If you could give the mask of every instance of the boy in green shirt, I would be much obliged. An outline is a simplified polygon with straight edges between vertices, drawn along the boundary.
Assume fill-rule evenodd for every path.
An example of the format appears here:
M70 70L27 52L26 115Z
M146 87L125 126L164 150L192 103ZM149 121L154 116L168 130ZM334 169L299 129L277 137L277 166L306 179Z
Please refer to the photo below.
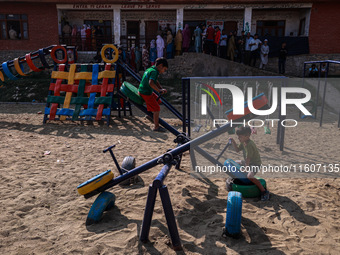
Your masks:
M168 68L168 61L164 58L157 58L155 64L155 65L149 68L145 71L140 84L138 90L139 95L143 98L146 103L148 111L153 112L153 118L154 126L153 131L163 132L166 130L159 126L160 100L157 101L158 96L152 91L155 90L161 94L165 94L167 92L166 89L163 89L158 80L158 75L164 73Z
M237 130L236 133L240 142L240 145L237 145L234 139L230 138L233 146L236 152L243 151L243 154L245 162L245 167L249 166L251 171L247 174L247 178L257 186L261 192L261 200L264 201L269 200L269 193L262 185L259 180L254 177L257 172L260 168L262 163L259 152L254 142L250 140L251 130L250 126L244 127L243 126Z

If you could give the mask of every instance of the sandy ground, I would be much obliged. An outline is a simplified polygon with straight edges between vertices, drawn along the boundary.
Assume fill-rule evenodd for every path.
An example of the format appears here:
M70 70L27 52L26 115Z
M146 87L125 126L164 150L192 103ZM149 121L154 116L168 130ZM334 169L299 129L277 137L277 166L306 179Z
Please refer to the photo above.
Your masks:
M159 197L157 197L148 244L140 243L138 237L142 223L148 187L159 171L161 165L141 174L139 183L130 187L116 186L108 190L116 194L116 205L105 213L101 222L90 226L85 225L86 217L95 197L86 200L83 196L78 195L76 189L79 184L108 169L118 173L109 154L102 153L102 149L121 141L114 151L120 163L128 155L135 156L138 166L164 153L167 149L175 147L172 133L155 133L150 131L149 124L140 116L127 117L119 119L114 117L111 125L50 122L44 125L42 121L43 116L37 113L45 108L41 105L12 105L0 104L0 195L0 254L177 254L172 249L165 218ZM240 239L225 238L221 236L225 222L227 192L225 186L225 178L202 180L191 177L189 154L185 153L180 170L172 169L165 182L168 186L183 248L178 254L340 254L339 218L340 214L340 178L271 178L266 181L271 194L271 200L263 202L258 199L243 199L242 226L242 235ZM285 152L280 152L276 143L276 130L265 136L261 130L253 139L257 144L264 162L275 164L307 164L311 163L332 164L339 163L340 133L336 123L338 117L334 116L334 120L326 121L321 129L316 122L302 122L297 129L286 131ZM235 158L235 152L227 151L224 157ZM172 124L179 127L179 121L172 119L166 119ZM44 151L51 151L50 155L44 155Z

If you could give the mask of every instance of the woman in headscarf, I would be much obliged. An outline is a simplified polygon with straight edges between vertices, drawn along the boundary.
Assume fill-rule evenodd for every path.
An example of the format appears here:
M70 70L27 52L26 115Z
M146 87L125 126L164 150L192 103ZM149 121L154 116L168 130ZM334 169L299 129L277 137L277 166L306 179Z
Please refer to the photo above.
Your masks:
M147 49L146 45L143 45L142 52L142 61L143 69L146 70L149 66L149 53Z
M157 52L155 40L153 39L150 43L150 62L152 66L154 65L157 58Z
M136 61L135 48L132 46L130 49L130 65L135 71L136 69Z
M77 43L77 34L78 30L77 25L74 24L72 30L71 34L72 40L72 45L74 45L74 47Z
M167 48L166 46L167 59L169 59L173 58L173 38L172 34L170 30L168 30L167 33Z
M157 35L156 46L157 44L157 58L159 58L163 57L164 53L164 49L165 47L163 38L159 35Z
M183 45L182 43L183 52L188 52L190 46L191 38L191 33L190 31L189 26L190 25L186 24L184 29L182 33L183 37Z
M236 45L235 38L232 31L229 34L229 36L227 44L227 57L232 61L234 61L235 52L236 48Z
M135 48L135 59L136 67L136 71L139 72L141 67L142 61L142 54L137 45Z
M87 27L86 24L83 24L83 28L81 30L81 35L82 47L82 51L85 51L86 41L86 31Z
M198 26L197 26L194 32L195 40L195 49L196 53L202 52L201 51L202 47L201 38L202 31L200 27Z
M177 56L181 54L182 48L182 43L183 39L182 34L182 30L180 29L178 29L175 39L175 55Z

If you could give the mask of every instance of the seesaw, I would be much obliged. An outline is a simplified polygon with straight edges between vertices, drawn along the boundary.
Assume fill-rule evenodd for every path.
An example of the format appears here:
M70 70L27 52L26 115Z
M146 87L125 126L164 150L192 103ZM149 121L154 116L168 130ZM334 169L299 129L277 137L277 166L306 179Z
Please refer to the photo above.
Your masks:
M181 244L171 204L169 193L167 187L164 182L172 166L174 165L178 166L183 153L192 149L196 151L212 163L219 166L223 167L223 165L206 151L199 147L202 143L210 140L232 129L229 123L205 134L191 141L185 134L181 133L163 120L160 119L160 124L172 133L178 135L174 141L178 144L176 148L170 150L163 154L140 166L134 167L131 163L129 170L118 164L112 151L113 146L108 148L114 160L120 174L121 175L108 181L101 181L100 176L93 178L77 187L83 190L93 182L101 182L102 186L96 189L87 189L88 193L82 194L86 199L96 195L100 194L92 205L86 221L89 224L99 222L105 210L111 207L114 202L114 195L106 190L158 165L162 164L163 166L161 170L150 186L147 199L140 237L141 242L147 242L157 193L157 189L160 194L173 246L175 250L181 249ZM121 96L125 98L135 105L141 110L152 117L152 113L148 112L142 103L136 90L128 84L124 83L121 89ZM236 170L227 173L233 178L236 178L245 184L250 182L246 177L246 173ZM265 106L266 98L262 95L263 98L258 97L263 103L260 108Z

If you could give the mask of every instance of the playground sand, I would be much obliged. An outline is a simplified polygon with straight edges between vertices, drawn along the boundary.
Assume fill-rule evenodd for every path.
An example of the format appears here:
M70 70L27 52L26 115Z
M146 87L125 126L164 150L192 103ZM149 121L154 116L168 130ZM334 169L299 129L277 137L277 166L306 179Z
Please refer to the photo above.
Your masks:
M151 133L148 122L140 115L120 119L114 118L110 126L96 124L64 123L53 122L42 125L43 114L36 114L45 108L41 105L12 105L0 104L0 175L0 218L0 254L176 254L172 249L165 218L159 197L157 197L148 244L142 244L138 239L149 185L161 168L156 167L140 175L141 180L138 184L129 188L118 186L108 189L116 195L116 206L105 213L101 223L89 226L85 225L87 214L95 198L85 199L77 193L76 188L79 184L108 169L117 173L110 155L102 153L102 149L121 141L114 151L120 163L126 155L135 156L138 166L174 147L172 133ZM271 200L264 202L253 199L243 199L242 228L242 238L234 239L221 237L225 221L227 192L225 188L225 178L205 180L194 179L190 174L189 155L185 153L180 170L172 169L165 182L168 186L183 248L178 254L340 254L339 226L340 222L340 178L288 179L267 178L267 184L271 194ZM276 130L270 135L264 135L262 130L252 137L259 148L263 161L269 163L295 164L302 163L339 163L339 130L334 121L326 121L321 129L316 122L299 122L299 128L286 130L285 152L280 152L276 143ZM172 119L167 119L171 124L179 126L179 121ZM236 158L234 152L227 151L228 158ZM50 155L44 155L46 151L50 151Z

